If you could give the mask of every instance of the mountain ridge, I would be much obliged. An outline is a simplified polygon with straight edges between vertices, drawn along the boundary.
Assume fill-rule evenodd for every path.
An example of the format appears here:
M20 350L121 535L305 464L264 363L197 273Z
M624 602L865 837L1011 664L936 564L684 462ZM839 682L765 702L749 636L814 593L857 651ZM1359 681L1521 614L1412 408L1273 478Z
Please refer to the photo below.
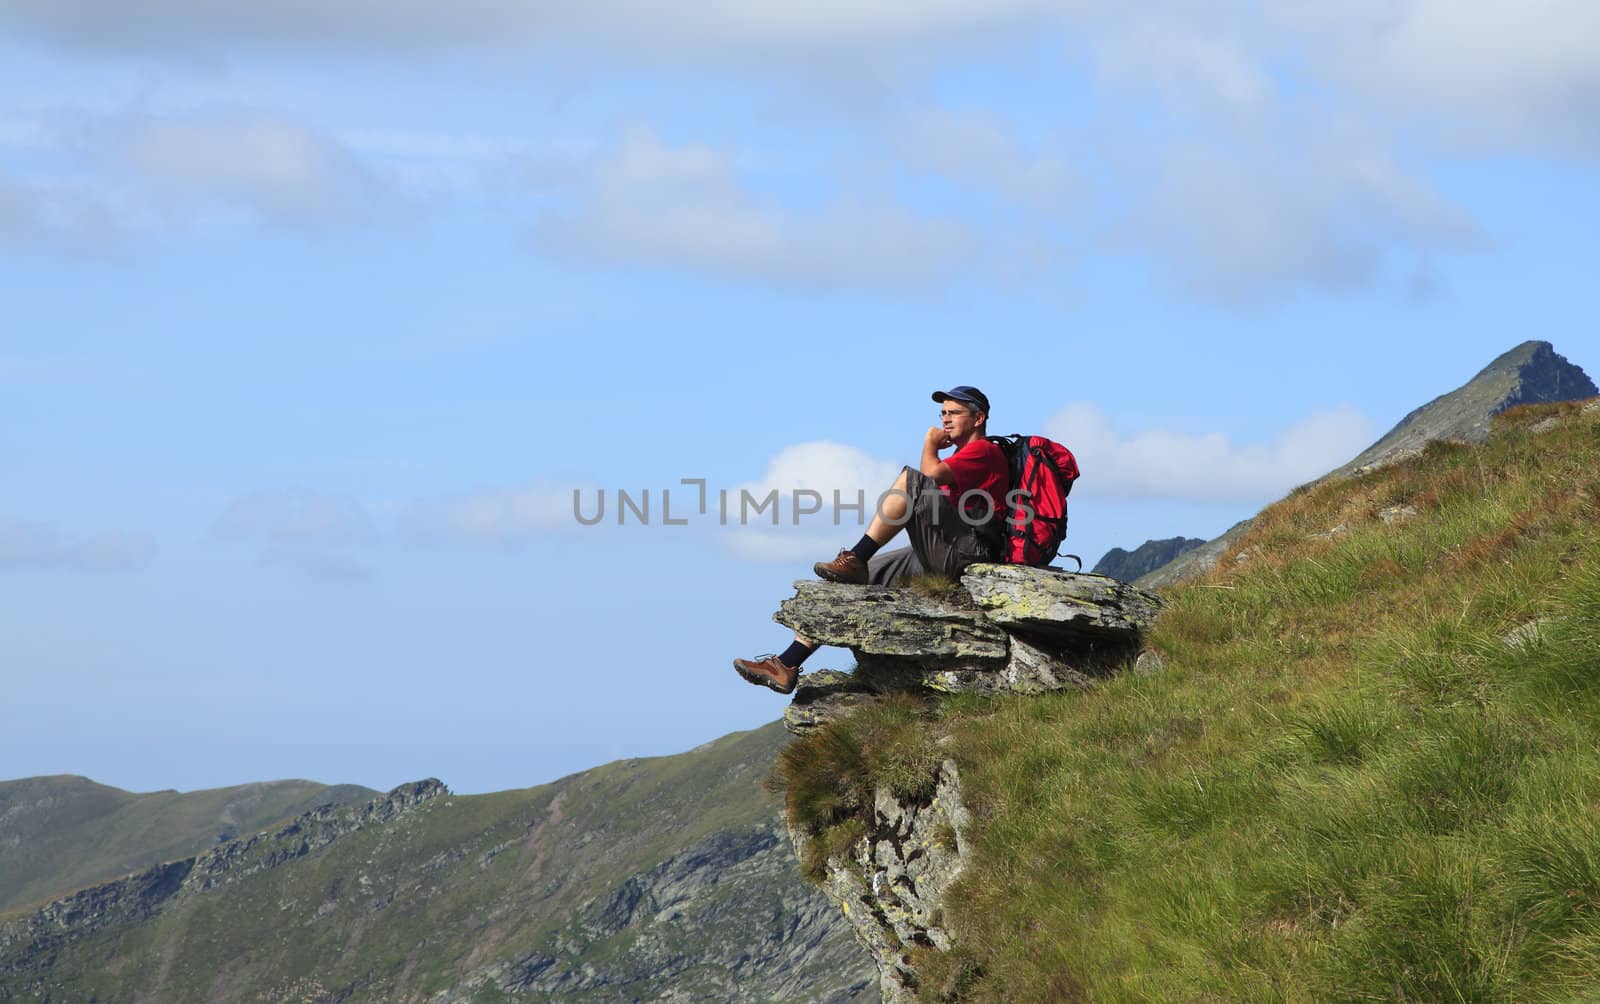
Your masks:
M1600 390L1583 370L1555 351L1552 342L1530 339L1501 354L1460 387L1438 396L1408 413L1390 431L1356 457L1316 480L1340 477L1417 453L1429 442L1441 439L1483 444L1489 436L1493 417L1518 405L1586 399L1600 394Z
M184 792L168 789L142 793L129 792L73 773L0 781L0 911L1 915L30 903L43 903L78 889L126 875L161 862L191 856L217 844L291 818L324 804L344 805L368 801L380 793L358 785L330 785L298 778Z
M1188 551L1205 544L1206 539L1178 537L1149 540L1131 551L1115 547L1106 552L1090 571L1094 574L1100 574L1127 581L1133 581L1145 574L1163 566Z
M1600 394L1600 390L1582 369L1560 355L1549 341L1528 340L1499 355L1466 383L1412 410L1384 435L1360 454L1302 488L1388 464L1418 454L1429 442L1453 440L1471 443L1486 442L1494 416L1519 405L1584 399ZM1182 553L1165 564L1138 577L1134 583L1146 589L1171 585L1205 572L1249 530L1253 516L1233 525L1223 535Z
M0 934L0 1000L363 1001L471 1002L510 999L614 1002L659 985L683 1001L778 1000L829 1002L858 999L872 979L872 965L824 896L801 881L772 795L760 787L786 734L775 724L713 740L692 753L616 761L533 788L471 796L453 795L437 782L418 782L372 803L395 802L394 810L329 809L186 861L170 862L5 921Z

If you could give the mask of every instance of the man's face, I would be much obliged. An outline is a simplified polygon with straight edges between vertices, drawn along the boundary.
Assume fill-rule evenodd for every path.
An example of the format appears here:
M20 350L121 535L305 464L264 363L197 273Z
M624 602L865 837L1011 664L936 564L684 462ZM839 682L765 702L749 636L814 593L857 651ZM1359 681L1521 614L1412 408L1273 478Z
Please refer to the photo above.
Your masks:
M948 437L954 440L958 440L972 432L977 423L976 416L970 406L952 399L948 399L941 403L941 424Z

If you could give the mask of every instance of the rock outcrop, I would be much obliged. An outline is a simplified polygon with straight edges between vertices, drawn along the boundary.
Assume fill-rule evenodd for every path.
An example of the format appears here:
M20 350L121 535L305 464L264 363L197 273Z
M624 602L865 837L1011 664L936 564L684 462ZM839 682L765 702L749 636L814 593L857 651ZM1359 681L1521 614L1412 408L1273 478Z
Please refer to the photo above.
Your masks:
M853 673L822 669L802 676L784 720L791 732L804 736L892 694L914 694L930 700L952 693L1028 695L1085 686L1140 659L1141 638L1160 610L1161 601L1154 595L1110 577L1010 565L974 564L950 590L931 594L917 589L797 582L795 596L782 604L774 619L815 641L850 648L858 661ZM948 952L953 938L942 922L943 893L962 871L967 820L956 763L946 757L918 796L899 795L879 784L859 815L863 833L844 850L827 858L821 883L877 964L883 1001L905 1004L917 1001L917 978L908 953L916 948ZM790 822L790 836L802 861L810 857L809 843L820 836Z
M796 582L796 596L783 602L774 619L816 642L850 648L858 664L851 675L827 670L803 675L784 720L791 731L801 735L880 696L896 693L949 694L1039 693L1085 685L1137 657L1140 636L1159 611L1160 601L1154 595L1106 576L1000 564L971 565L955 588L937 595L906 588L843 585L817 581Z
M962 835L968 826L967 811L962 802L956 764L946 759L940 766L931 798L906 803L884 788L877 790L867 834L852 847L848 860L830 861L822 888L843 913L877 965L882 999L887 1004L916 1004L917 976L907 961L907 950L913 946L949 951L954 941L943 924L942 897L950 884L960 874L965 857ZM789 831L797 852L804 857L809 835L793 826Z
M827 900L785 880L791 868L782 825L775 818L766 824L716 832L646 871L631 876L608 893L583 903L562 925L547 948L486 965L430 999L430 1004L461 1004L488 999L565 1001L680 1000L828 1002L868 997L871 970L862 964L858 945L833 935L839 920ZM605 966L594 965L596 955L607 957Z

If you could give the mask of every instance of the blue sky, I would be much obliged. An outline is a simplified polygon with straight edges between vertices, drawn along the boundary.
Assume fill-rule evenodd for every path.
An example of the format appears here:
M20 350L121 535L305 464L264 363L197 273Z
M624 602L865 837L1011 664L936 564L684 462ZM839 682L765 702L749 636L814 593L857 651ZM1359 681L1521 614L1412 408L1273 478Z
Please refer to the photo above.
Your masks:
M698 477L715 490L876 489L918 451L936 388L975 383L994 401L994 430L1053 433L1080 456L1069 547L1088 558L1156 536L1212 536L1295 485L1347 460L1416 405L1455 387L1520 340L1542 337L1593 375L1600 367L1592 236L1599 231L1600 8L1573 0L1471 5L1430 0L1218 5L1012 2L591 4L362 2L15 0L0 16L0 516L0 777L73 772L130 789L195 788L295 776L384 787L432 774L464 792L526 786L616 757L674 752L778 716L783 701L736 678L729 660L784 647L771 613L809 566L860 535L852 513L760 526L662 525L659 494ZM570 511L576 490L651 492L652 525L580 527ZM848 653L825 649L807 667L848 665Z

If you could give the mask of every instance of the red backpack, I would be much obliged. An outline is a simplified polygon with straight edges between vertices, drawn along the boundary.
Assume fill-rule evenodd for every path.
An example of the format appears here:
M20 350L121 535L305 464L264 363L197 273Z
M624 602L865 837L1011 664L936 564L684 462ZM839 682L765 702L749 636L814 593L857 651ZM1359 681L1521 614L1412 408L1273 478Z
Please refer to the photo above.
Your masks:
M988 436L1006 455L1010 474L1010 489L1003 504L1006 530L1000 559L1007 563L1044 566L1056 559L1067 529L1067 498L1080 472L1073 454L1065 446L1040 436Z

